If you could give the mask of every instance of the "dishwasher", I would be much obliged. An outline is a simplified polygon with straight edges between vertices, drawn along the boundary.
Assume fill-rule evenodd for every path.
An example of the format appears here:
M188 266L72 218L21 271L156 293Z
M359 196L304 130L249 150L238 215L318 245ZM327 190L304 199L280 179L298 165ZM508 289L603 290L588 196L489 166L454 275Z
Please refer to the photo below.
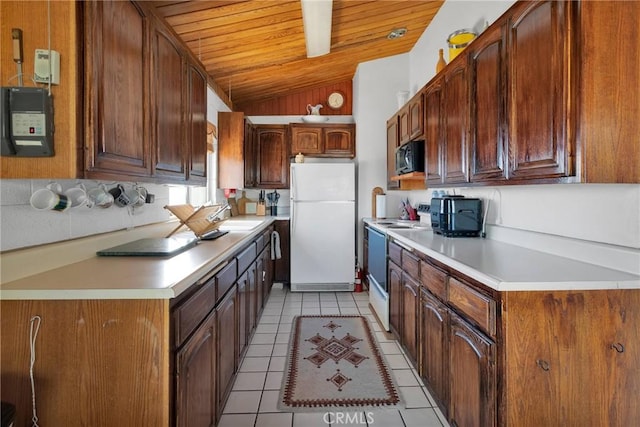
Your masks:
M367 226L368 236L368 272L367 277L370 285L369 294L369 302L376 313L385 330L389 331L389 299L387 283L387 239L385 234L371 227Z

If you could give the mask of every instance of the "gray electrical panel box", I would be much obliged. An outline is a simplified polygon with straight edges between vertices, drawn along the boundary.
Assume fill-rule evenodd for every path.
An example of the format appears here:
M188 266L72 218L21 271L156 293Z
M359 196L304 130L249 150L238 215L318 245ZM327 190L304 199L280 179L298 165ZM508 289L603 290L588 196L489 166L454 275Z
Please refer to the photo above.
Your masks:
M54 155L53 133L54 133L53 106L52 98L46 89L30 87L1 87L0 92L0 127L1 135L0 156L30 157L45 157Z

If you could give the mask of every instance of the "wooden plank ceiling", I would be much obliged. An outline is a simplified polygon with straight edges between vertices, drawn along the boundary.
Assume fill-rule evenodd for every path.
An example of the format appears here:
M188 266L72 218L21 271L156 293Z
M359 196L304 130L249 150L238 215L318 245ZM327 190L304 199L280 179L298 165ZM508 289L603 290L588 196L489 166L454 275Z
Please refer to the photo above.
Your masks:
M300 1L265 0L235 1L212 0L206 1L153 1L158 14L163 17L204 65L211 78L229 97L234 105L248 104L296 92L352 80L359 63L410 51L444 1L401 0L375 1L334 0L333 7L331 51L328 55L307 59ZM386 39L389 32L401 26L408 30L404 37L393 40Z

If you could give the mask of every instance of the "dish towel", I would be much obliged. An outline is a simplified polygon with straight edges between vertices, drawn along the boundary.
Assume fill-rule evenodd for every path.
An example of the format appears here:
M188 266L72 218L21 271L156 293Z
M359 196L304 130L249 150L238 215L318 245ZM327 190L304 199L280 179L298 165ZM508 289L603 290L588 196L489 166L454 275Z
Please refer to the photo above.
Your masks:
M273 231L271 235L271 259L273 260L282 258L281 257L280 236L278 232L277 231Z

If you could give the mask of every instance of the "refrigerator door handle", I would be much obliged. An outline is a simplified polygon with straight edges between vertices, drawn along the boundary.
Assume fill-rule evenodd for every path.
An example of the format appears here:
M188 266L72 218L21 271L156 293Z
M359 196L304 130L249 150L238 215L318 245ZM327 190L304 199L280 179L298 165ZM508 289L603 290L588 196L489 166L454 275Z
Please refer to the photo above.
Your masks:
M295 210L296 192L295 167L292 165L290 168L290 175L291 179L290 188L290 200L291 198L290 207L291 229L292 234L295 230L296 220Z
M290 209L291 229L291 233L295 232L296 224L295 204L296 204L292 199L292 203L290 205Z
M296 196L295 173L295 169L296 168L292 167L290 169L291 174L290 197L292 200L296 200L297 199Z

